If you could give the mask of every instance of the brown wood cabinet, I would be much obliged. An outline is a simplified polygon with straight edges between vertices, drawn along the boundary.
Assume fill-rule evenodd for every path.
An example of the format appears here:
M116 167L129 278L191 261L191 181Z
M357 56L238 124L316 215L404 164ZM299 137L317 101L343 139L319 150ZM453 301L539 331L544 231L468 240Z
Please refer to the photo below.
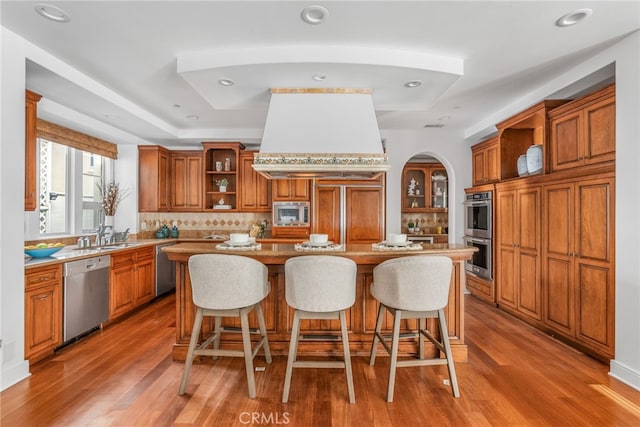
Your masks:
M314 187L314 203L312 217L312 229L314 233L328 234L330 241L346 243L375 243L384 240L385 234L385 200L384 187L379 180L368 184L350 185L341 185L317 183ZM344 227L344 241L341 241L341 235L342 227ZM341 218L344 218L344 224L341 223Z
M144 247L144 248L121 251L112 255L111 254L109 320L112 320L129 312L138 306L149 301L155 297L155 271L154 246Z
M233 212L238 212L237 196L238 192L238 179L239 157L240 151L244 149L244 145L238 142L203 142L204 158L204 211ZM222 180L226 181L225 191L222 191L222 185L218 185Z
M544 213L544 258L543 266L544 288L544 322L551 330L574 340L607 359L614 358L614 300L615 296L614 269L614 183L613 172L593 179L575 179L556 184L545 185L543 189Z
M550 145L551 149L551 170L556 171L602 162L615 160L615 85L611 85L593 94L569 103L550 111L551 125Z
M545 100L502 122L497 125L498 131L500 158L500 179L504 180L518 177L517 161L522 154L526 154L529 147L534 144L542 146L543 156L542 174L549 172L549 162L547 158L549 150L548 144L549 136L549 111L554 108L567 102L563 100Z
M159 146L138 146L138 174L139 178L138 195L138 208L139 212L165 212L169 210L170 206L169 200L170 188L170 167L169 160L170 154L169 150Z
M201 212L203 209L203 154L201 151L171 151L170 156L170 211L196 212Z
M38 185L37 144L37 104L42 96L26 89L25 102L25 178L24 211L32 211L37 209L39 198L37 192Z
M493 281L489 281L467 274L466 277L466 286L469 291L475 296L489 303L495 303L495 287Z
M240 155L239 180L239 211L244 212L271 212L272 208L271 203L271 194L272 186L270 180L258 173L253 168L253 154L257 151L243 151Z
M402 198L402 212L447 212L448 200L448 180L446 171L443 165L439 163L407 163L403 170L403 186L401 190ZM416 186L410 189L412 184Z
M312 180L308 179L271 179L272 187L273 201L310 201L311 190L310 189Z
M500 180L499 141L497 137L495 137L475 145L470 149L472 150L473 186L476 186L498 181Z
M541 270L540 266L541 250L541 187L523 184L514 186L497 185L496 218L497 231L496 235L497 255L496 260L497 280L497 302L500 306L517 315L524 315L537 321L541 319L542 314L541 299Z
M62 327L63 315L62 308L63 304L62 299L62 264L58 265L29 269L25 275L25 358L33 363L53 353L54 349L62 343Z

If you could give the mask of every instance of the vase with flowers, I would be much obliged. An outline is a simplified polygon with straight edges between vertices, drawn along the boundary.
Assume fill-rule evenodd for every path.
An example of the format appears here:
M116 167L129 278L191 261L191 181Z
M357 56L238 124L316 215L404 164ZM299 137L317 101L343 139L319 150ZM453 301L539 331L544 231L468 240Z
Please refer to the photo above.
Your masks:
M117 208L120 202L128 195L128 191L122 189L118 183L112 180L104 185L97 184L102 200L102 207L105 216L104 225L113 227L113 219Z
M225 178L221 178L223 179L216 180L215 183L219 188L219 192L226 192L226 189L228 185L228 180Z

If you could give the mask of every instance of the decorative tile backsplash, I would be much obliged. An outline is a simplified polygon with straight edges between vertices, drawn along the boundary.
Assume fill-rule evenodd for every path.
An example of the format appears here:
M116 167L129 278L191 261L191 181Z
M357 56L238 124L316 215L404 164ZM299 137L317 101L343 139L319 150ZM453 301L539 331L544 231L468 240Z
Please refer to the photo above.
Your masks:
M154 232L164 225L166 225L171 228L175 225L181 231L217 232L248 231L251 225L267 220L267 228L270 228L271 222L271 213L190 213L168 212L159 212L157 213L139 213L139 225L138 229L139 233Z
M405 231L409 222L420 224L418 225L423 231L428 233L430 228L435 228L439 226L444 227L448 227L448 213L403 213L401 217L401 228Z

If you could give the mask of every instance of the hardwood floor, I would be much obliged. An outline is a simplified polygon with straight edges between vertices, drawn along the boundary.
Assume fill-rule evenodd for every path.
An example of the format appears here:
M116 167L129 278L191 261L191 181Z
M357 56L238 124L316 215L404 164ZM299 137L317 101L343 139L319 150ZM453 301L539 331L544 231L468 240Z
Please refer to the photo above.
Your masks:
M380 351L374 368L369 366L367 357L352 357L356 404L348 404L345 377L341 369L299 369L294 372L288 404L280 403L287 356L275 356L272 365L266 365L262 356L256 357L256 366L266 366L265 372L256 372L257 399L248 399L243 360L227 358L194 365L185 396L177 395L183 364L171 360L171 346L175 338L175 296L171 295L159 300L122 322L108 327L58 352L55 356L32 366L32 376L0 394L2 426L229 426L256 425L327 426L558 426L640 426L640 393L608 376L608 366L586 356L470 296L466 296L466 329L470 362L455 364L462 396L456 400L442 381L447 378L446 366L400 368L397 372L395 400L390 404L385 402L388 360Z

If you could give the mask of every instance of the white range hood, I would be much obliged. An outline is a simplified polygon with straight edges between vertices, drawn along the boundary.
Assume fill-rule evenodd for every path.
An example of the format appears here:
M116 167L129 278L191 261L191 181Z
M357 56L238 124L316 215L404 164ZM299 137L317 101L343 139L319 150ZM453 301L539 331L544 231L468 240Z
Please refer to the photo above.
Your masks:
M254 157L253 169L270 179L291 178L372 179L389 169L387 157L384 152L378 128L370 89L272 89L272 93L260 150Z

